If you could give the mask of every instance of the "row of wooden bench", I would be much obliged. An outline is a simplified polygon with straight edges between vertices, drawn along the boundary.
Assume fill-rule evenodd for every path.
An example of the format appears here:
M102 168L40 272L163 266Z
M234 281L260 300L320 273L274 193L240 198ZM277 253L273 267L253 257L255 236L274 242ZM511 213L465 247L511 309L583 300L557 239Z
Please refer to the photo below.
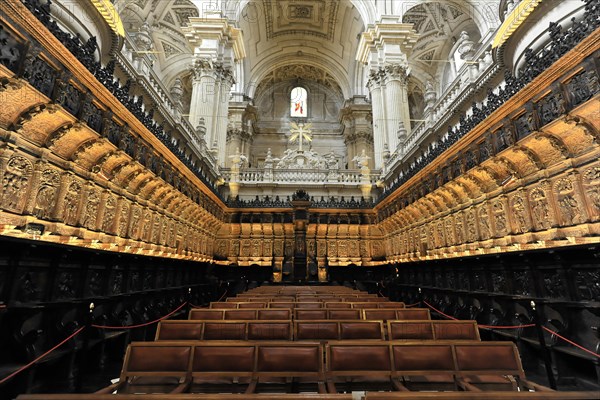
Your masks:
M134 342L128 347L119 382L103 389L97 393L166 393L170 392L215 393L231 392L256 393L297 385L301 391L317 391L321 393L337 393L341 391L373 390L396 391L426 390L459 391L505 390L510 391L527 390L548 391L551 390L526 380L516 347L512 342L444 341L407 341L367 342L363 341L293 342L270 341L264 342L234 341L158 341L154 342Z
M253 309L264 308L316 309L325 308L356 308L360 309L371 308L405 308L405 304L401 302L392 302L382 298L384 300L362 301L358 302L340 301L315 301L309 302L277 301L261 302L257 301L237 302L228 301L222 302L211 302L209 308L228 309L242 309L249 308Z
M340 286L317 287L313 286L289 286L283 287L261 286L236 295L241 296L272 295L288 296L291 295L316 295L323 294L327 295L334 294L367 294L366 292L351 288Z
M412 308L408 309L402 308L396 309L390 308L374 309L297 309L215 309L195 308L190 310L189 319L202 320L316 320L324 320L328 319L343 320L426 320L431 319L429 309L417 308Z
M312 295L281 296L264 294L266 295L240 296L230 297L226 300L237 302L235 301L266 301L270 300L285 301L324 301L322 300L335 301L341 300L348 301L369 301L375 299L383 299L386 301L388 300L373 294L334 294L326 295L327 294Z
M228 321L164 320L159 323L156 334L156 340L324 340L475 340L480 341L479 332L476 321L388 321L386 325L381 321L367 321L361 320L341 321L333 320L311 321Z
M394 392L390 393L380 392L361 392L352 394L263 394L173 394L152 394L144 395L144 400L433 400L483 400L480 392ZM484 399L489 400L598 400L598 392L520 392L486 391ZM140 396L135 394L27 394L19 396L16 400L139 400Z

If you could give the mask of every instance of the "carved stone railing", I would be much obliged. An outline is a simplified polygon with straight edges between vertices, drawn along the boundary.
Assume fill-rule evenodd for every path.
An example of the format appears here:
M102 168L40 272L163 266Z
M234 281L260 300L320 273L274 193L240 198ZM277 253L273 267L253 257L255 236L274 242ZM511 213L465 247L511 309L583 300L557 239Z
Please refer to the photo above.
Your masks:
M357 186L365 182L364 177L359 170L330 170L308 169L274 169L272 172L263 168L244 168L239 173L237 182L241 184L260 184L277 183L278 185L287 184L296 186L300 184L339 184L353 186ZM221 173L226 182L230 182L232 173L230 169L222 169ZM379 178L379 174L368 174L368 183L372 184L376 184Z
M576 45L593 32L600 26L600 0L582 0L585 4L585 11L582 20L572 20L572 25L567 29L563 29L560 25L551 23L548 30L551 39L550 44L536 54L530 49L526 51L525 56L526 62L524 68L520 70L517 77L513 76L508 70L505 74L505 86L496 91L488 90L487 98L481 105L473 104L470 116L461 115L459 125L454 127L449 126L447 134L438 143L436 147L432 146L421 154L414 163L403 168L387 168L394 173L387 173L397 178L386 186L379 200L380 202L413 177L434 160L452 146L533 80ZM389 165L398 164L398 159L390 159ZM414 134L423 133L423 128L417 127ZM410 138L411 142L416 142L417 138Z

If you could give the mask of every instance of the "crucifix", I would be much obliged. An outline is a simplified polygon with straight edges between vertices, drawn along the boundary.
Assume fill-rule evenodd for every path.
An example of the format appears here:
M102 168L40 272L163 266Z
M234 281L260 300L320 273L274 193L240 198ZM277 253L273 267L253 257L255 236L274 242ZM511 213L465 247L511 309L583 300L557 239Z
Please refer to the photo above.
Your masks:
M311 134L312 132L311 128L313 123L307 124L298 124L292 121L290 125L291 127L290 133L292 134L289 140L291 144L297 140L298 140L299 146L298 152L303 152L303 143L305 139L309 144L312 140L312 136Z

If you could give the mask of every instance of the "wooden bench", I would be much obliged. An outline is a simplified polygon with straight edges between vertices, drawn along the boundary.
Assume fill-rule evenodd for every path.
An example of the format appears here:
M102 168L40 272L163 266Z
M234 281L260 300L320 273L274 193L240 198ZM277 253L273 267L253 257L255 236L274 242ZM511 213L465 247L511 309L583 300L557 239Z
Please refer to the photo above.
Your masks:
M252 393L264 390L282 389L289 390L287 387L296 382L313 385L319 393L325 393L323 365L323 347L317 343L268 342L264 343L239 342L235 343L212 342L201 342L194 344L194 358L191 372L192 380L190 392L195 393L229 390L233 387L244 393Z
M525 390L532 389L538 391L550 391L550 389L526 380L517 348L513 342L465 342L453 344L457 371L457 381L462 388L469 391L492 390Z
M144 400L353 400L353 394L311 394L307 393L291 394L270 394L263 393L259 394L153 394L144 396ZM481 393L469 392L398 392L386 393L368 392L360 400L482 400ZM598 400L598 392L496 392L485 392L485 400ZM115 395L105 394L24 394L17 397L17 400L140 400L140 396L133 394L119 394Z
M392 308L394 309L405 308L405 304L400 302L337 302L331 302L327 301L323 302L324 308L354 308L363 309L386 308Z
M402 386L394 381L390 351L390 346L387 342L367 343L363 341L345 345L341 343L329 342L326 346L326 385L329 393L338 393L339 388L346 392L362 390L380 390L391 391Z
M105 393L109 394L114 392L121 393L180 393L186 390L190 384L189 373L192 358L193 346L186 342L137 342L129 345L126 352L120 377L118 382L102 389L96 393Z
M339 320L358 320L362 319L362 315L361 310L357 309L299 309L297 307L294 311L294 320L324 320L328 319Z
M189 317L190 320L291 320L292 316L292 309L223 309L219 310L215 309L195 308L190 310Z
M480 341L479 331L476 321L410 321L404 320L400 321L388 320L387 324L388 340L475 340Z
M157 329L155 340L292 340L293 336L292 322L288 320L280 321L220 321L210 320L206 321L188 320L166 320L160 322Z
M549 389L526 380L516 347L512 342L457 342L451 341L421 342L399 342L395 341L383 342L340 342L326 343L326 379L329 393L336 393L341 385L346 390L393 390L402 391L415 390L442 391L462 389L468 391L496 390L511 391L523 390L550 391Z
M231 308L240 309L258 309L267 308L267 301L258 302L254 301L250 302L232 302L226 301L224 302L211 302L209 308L214 309L227 309Z
M408 309L404 308L396 309L377 309L374 308L370 309L362 309L362 319L369 320L385 320L383 321L392 320L431 320L429 309L421 308L412 308Z
M385 338L382 321L343 321L324 320L320 321L294 321L294 340L337 340L360 339L367 339L384 340Z

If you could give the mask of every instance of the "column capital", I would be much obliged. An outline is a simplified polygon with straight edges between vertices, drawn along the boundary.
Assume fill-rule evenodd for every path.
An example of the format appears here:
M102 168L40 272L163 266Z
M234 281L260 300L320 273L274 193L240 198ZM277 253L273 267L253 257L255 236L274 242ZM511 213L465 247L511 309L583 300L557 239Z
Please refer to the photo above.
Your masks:
M189 43L195 48L195 54L203 57L207 57L215 59L219 58L230 64L240 61L246 56L242 30L229 23L226 18L190 17L188 26L182 28L184 34Z
M410 71L405 63L391 63L386 65L383 69L383 74L385 82L393 81L395 80L399 81L403 85L407 85L408 81L408 78Z
M413 24L408 24L402 23L401 17L390 16L386 16L362 33L357 52L356 60L373 68L380 67L387 63L405 62L414 47L419 36L413 28Z

